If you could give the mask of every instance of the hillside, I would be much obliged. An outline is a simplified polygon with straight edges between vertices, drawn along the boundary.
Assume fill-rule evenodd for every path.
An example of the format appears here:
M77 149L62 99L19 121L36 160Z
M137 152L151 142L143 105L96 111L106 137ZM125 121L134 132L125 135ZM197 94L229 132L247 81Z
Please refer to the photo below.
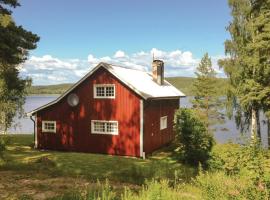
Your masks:
M72 86L72 84L68 83L64 84L53 85L41 86L31 86L31 87L28 92L33 95L58 94L62 94ZM195 78L189 77L167 77L166 80L168 81L177 88L183 92L187 95L192 95L192 85ZM226 85L226 79L224 79L220 78L218 82L218 87L221 89L218 91L221 91L220 95L224 95L224 93Z
M197 78L187 77L168 77L165 79L188 96L193 95L192 91L192 87L193 83L196 79ZM219 88L220 95L225 95L226 88L227 84L227 79L223 78L219 78L217 83L217 87Z

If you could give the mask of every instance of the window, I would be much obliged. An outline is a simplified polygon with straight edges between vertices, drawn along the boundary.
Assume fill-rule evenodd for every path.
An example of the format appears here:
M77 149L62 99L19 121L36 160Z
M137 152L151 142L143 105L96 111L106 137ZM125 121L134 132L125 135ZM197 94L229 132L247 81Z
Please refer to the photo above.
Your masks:
M56 121L42 121L42 132L47 132L56 133Z
M167 116L164 116L160 118L160 130L166 129L167 127Z
M94 98L115 98L115 85L113 84L95 84L94 87Z
M108 121L96 120L92 120L91 123L91 133L94 134L105 134L118 135L118 122L116 121Z

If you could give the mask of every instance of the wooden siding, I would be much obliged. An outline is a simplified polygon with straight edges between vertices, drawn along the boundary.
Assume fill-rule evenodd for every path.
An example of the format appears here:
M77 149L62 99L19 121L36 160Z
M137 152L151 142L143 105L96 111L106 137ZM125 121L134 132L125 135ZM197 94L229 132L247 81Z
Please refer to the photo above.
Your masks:
M74 89L71 93L76 93L79 97L80 101L79 105L73 108L67 104L67 97L68 95L59 102L37 113L37 126L38 148L45 149L72 151L99 153L134 156L140 157L140 97L131 90L105 69L104 68L100 68L91 76ZM114 120L118 121L119 127L119 135L111 135L91 134L91 120ZM115 84L116 91L116 95L115 99L93 99L93 84ZM57 125L56 133L42 133L41 126L42 120L55 120Z
M173 122L175 110L178 109L180 104L179 99L170 99L164 100L166 99L162 100L149 100L144 102L144 144L143 149L146 154L148 154L161 147L169 143L174 139L175 135L173 129ZM167 128L162 130L160 130L160 118L164 116L167 116Z

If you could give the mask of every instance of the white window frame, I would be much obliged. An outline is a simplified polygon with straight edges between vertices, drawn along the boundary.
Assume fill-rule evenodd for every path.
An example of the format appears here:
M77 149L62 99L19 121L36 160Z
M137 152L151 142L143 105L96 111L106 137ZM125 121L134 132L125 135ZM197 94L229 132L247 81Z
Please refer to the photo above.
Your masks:
M94 98L97 99L114 99L116 94L115 85L116 84L94 84ZM112 96L106 96L106 91L108 87L113 87L114 91L114 95ZM97 96L97 87L104 87L104 96Z
M42 132L56 133L56 121L42 121ZM54 125L54 129L46 129L45 126L46 123L50 123Z
M98 120L91 120L91 134L99 134L114 135L118 135L119 131L118 121L114 121ZM106 124L103 126L105 126L105 130L104 132L96 131L95 132L94 125L95 122L98 122ZM115 132L108 132L107 129L107 123L116 123L117 129Z
M167 128L168 121L168 117L166 116L164 116L160 118L160 130L163 130ZM165 120L167 121L164 121ZM164 123L165 122L167 123Z

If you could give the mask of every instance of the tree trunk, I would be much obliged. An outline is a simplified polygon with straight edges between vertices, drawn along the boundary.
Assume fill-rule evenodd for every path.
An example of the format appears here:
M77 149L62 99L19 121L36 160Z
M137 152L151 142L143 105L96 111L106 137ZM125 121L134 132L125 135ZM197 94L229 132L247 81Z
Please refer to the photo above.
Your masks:
M257 136L257 130L258 132L257 125L257 118L256 111L253 107L252 109L251 118L251 138L252 140L256 138Z
M256 116L257 130L257 135L260 142L261 140L261 133L260 118L260 112L258 109L256 112Z

